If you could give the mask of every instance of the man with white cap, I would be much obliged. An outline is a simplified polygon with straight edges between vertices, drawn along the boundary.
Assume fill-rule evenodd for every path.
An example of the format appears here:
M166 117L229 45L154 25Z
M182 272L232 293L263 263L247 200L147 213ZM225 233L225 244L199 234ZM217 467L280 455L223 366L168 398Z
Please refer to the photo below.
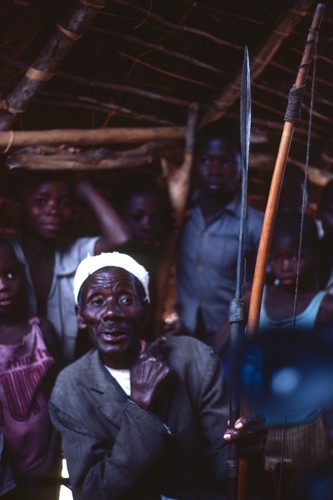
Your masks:
M74 281L74 290L78 323L81 328L86 328L95 347L81 358L64 369L59 376L51 397L50 410L52 421L61 434L63 451L67 461L74 499L156 500L164 497L191 500L224 499L227 455L226 442L251 434L255 438L251 444L256 453L262 451L265 431L262 420L252 416L243 417L234 428L225 433L227 426L227 409L222 367L219 360L210 347L191 337L160 338L151 343L147 343L149 310L148 272L130 256L114 252L86 258L78 267Z

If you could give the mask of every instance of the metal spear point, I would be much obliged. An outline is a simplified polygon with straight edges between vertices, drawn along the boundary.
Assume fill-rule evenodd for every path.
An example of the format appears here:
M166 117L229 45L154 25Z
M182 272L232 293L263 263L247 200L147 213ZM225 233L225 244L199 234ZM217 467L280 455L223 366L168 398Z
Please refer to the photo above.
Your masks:
M237 299L241 298L244 278L244 248L246 221L247 205L248 170L249 166L249 153L250 143L251 121L251 91L250 72L249 55L247 46L245 47L241 83L240 112L240 135L241 153L242 175L241 211L239 241L237 265L236 286L236 291L235 296Z
M247 47L245 47L241 83L240 110L240 128L241 162L242 188L241 199L241 211L237 263L236 286L235 298L230 302L229 311L230 335L230 425L233 426L240 415L240 383L239 379L240 351L244 336L244 300L242 296L244 280L244 271L245 267L244 258L244 249L246 222L247 204L247 193L250 139L251 121L251 92L249 55ZM228 467L228 474L229 478L228 497L229 500L236 500L238 496L238 482L239 468L238 445L234 443L229 444Z

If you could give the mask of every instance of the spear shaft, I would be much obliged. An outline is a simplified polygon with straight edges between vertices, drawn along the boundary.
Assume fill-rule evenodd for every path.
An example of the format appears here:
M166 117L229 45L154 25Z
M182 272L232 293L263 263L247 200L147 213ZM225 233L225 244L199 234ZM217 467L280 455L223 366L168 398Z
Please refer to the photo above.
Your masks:
M230 425L233 426L240 415L239 367L240 355L240 351L244 335L244 301L242 295L242 291L244 280L244 255L247 203L247 192L250 138L251 118L251 100L249 56L247 47L245 47L241 83L240 120L241 156L242 180L241 210L237 264L236 285L235 298L230 302L229 312L230 334L230 397L229 401L230 407ZM238 481L239 469L238 446L235 442L229 445L228 464L228 475L229 479L228 488L228 500L236 500L238 496Z

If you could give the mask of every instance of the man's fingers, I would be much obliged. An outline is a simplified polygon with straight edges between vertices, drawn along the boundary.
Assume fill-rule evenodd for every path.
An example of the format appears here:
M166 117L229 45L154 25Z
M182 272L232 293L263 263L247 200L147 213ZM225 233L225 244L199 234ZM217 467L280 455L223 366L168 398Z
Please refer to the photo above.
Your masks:
M147 341L143 340L140 341L141 346L140 353L140 357L144 359L154 357L156 356L158 346L161 344L160 339L157 339L149 344ZM164 336L163 339L165 339Z
M147 342L145 340L141 340L140 343L140 354L144 353L147 349Z
M250 413L242 417L237 420L233 428L229 428L224 435L224 440L229 441L236 439L249 439L258 438L259 440L264 438L267 433L267 428L265 425L265 419L263 415Z
M148 345L146 351L147 356L152 357L160 357L161 353L160 352L160 346L165 343L166 339L167 338L162 336L160 337L159 337L149 344Z
M265 427L265 417L261 414L260 414L249 413L244 416L243 416L236 421L235 426L236 429L249 428L255 428L259 429Z

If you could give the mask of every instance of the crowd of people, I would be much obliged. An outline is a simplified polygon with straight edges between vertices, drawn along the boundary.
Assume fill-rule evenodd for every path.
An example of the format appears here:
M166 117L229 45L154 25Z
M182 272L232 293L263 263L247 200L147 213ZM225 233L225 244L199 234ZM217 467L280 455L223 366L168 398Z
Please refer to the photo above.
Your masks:
M221 500L228 497L228 443L238 442L238 451L250 464L247 480L247 499L295 498L312 476L325 482L331 463L333 427L329 408L324 411L318 405L292 415L285 413L266 416L254 410L243 414L231 428L229 424L229 305L235 294L241 206L239 187L241 173L239 133L227 120L205 126L197 135L191 192L175 255L175 321L154 331L155 292L165 244L173 228L171 206L165 184L151 174L127 177L111 204L87 178L59 173L21 171L16 193L21 207L21 228L14 236L0 239L0 359L1 373L0 398L0 497L9 500L42 500L59 498L61 454L67 459L73 499L156 500ZM322 331L329 337L333 314L332 278L333 274L333 181L324 187L316 216L305 213L309 200L304 191L304 177L301 169L287 168L271 246L257 335L300 332L313 336ZM244 297L248 303L264 214L249 205L246 215ZM73 237L75 200L78 196L89 208L97 223L96 236ZM243 360L249 377L259 362L248 357ZM281 479L283 465L287 464L287 487Z

